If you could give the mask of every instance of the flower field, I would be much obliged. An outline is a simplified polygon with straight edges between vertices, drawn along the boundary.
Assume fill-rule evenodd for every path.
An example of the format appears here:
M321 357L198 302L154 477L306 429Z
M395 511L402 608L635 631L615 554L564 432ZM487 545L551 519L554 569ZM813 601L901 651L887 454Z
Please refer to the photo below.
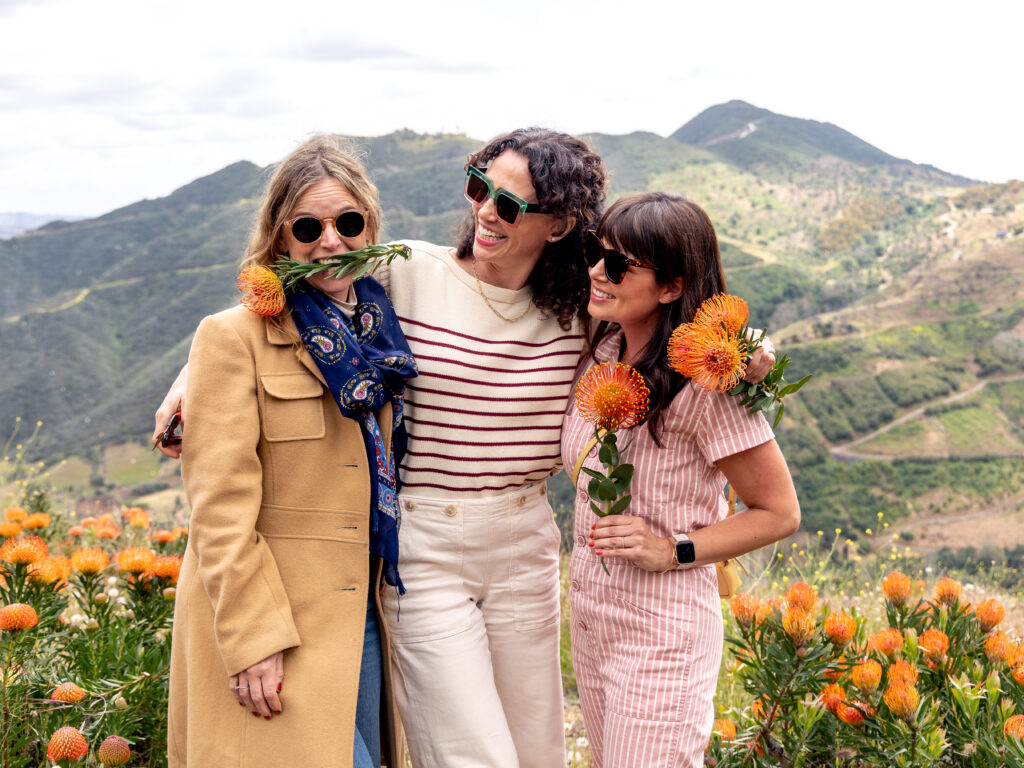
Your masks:
M154 528L144 508L125 508L118 513L77 520L72 513L52 511L46 492L30 491L20 506L7 507L0 522L0 710L0 764L5 768L82 764L149 766L165 765L165 722L171 624L176 584L187 534L186 528Z

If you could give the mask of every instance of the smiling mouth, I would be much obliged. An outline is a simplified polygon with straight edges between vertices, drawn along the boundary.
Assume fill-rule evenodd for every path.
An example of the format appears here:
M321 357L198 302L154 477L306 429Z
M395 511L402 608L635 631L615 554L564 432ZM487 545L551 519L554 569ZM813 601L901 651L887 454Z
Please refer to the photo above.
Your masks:
M614 299L615 297L614 295L601 291L597 289L592 286L591 289L592 293L598 298L603 299Z
M482 239L489 242L496 242L507 238L507 236L502 235L499 233L489 229L480 223L478 226L477 233L478 238Z

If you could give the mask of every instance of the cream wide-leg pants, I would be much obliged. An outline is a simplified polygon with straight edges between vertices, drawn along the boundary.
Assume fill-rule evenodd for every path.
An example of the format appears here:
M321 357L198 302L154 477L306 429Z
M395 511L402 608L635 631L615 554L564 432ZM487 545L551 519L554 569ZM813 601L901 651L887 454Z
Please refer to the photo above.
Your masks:
M407 591L400 599L393 588L385 591L384 612L391 635L396 697L415 768L563 768L565 764L564 717L559 657L559 535L543 483L500 496L470 499L440 499L401 494L400 574Z

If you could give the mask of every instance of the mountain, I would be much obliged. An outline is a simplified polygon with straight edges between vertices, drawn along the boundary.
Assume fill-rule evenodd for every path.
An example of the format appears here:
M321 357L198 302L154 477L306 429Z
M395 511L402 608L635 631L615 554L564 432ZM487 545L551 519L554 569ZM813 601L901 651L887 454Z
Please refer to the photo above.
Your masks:
M20 212L0 212L0 239L9 238L56 220L73 221L82 220L84 216L75 216L48 214L35 214Z
M945 173L930 166L918 165L886 153L834 124L784 116L739 100L735 100L706 109L671 135L676 141L703 148L742 167L780 163L792 164L823 159L839 160L864 168L885 168L892 172L916 172L935 180L960 185L974 181Z
M584 137L602 154L611 174L610 196L655 189L686 195L706 208L717 227L730 291L748 299L753 325L766 327L792 359L792 374L816 374L789 406L778 435L798 483L806 528L858 538L884 514L913 545L933 546L950 514L997 515L1001 534L1009 528L994 510L1024 502L1024 184L973 185L958 177L892 157L834 126L780 116L737 101L708 109L669 138L646 132ZM237 301L234 279L256 202L270 170L240 161L156 200L145 200L88 221L51 223L0 244L0 437L17 416L45 422L34 449L43 457L91 456L110 443L147 438L155 405L181 365L198 319ZM445 243L465 215L461 167L480 142L462 135L424 135L405 130L377 138L352 137L380 190L385 209L384 238L417 237Z

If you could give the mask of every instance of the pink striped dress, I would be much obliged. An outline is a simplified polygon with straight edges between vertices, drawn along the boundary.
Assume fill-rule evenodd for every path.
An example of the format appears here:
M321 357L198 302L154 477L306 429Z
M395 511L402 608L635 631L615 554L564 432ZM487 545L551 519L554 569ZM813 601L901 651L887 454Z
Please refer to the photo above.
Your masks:
M658 574L615 560L607 560L610 575L605 574L594 551L587 546L591 527L597 518L589 508L588 477L581 472L577 491L573 550L570 568L570 618L572 654L586 730L595 765L611 768L660 768L701 765L713 724L713 701L723 644L721 605L714 565ZM715 466L715 461L775 439L763 415L752 416L735 397L710 393L688 383L664 413L660 449L649 435L647 424L619 436L619 446L628 444L622 460L635 464L630 514L643 516L656 536L685 533L713 524L726 516L725 477ZM562 431L562 460L571 469L594 431L570 403ZM621 337L617 335L602 340L594 354L597 360L617 360ZM595 447L583 465L601 470Z

